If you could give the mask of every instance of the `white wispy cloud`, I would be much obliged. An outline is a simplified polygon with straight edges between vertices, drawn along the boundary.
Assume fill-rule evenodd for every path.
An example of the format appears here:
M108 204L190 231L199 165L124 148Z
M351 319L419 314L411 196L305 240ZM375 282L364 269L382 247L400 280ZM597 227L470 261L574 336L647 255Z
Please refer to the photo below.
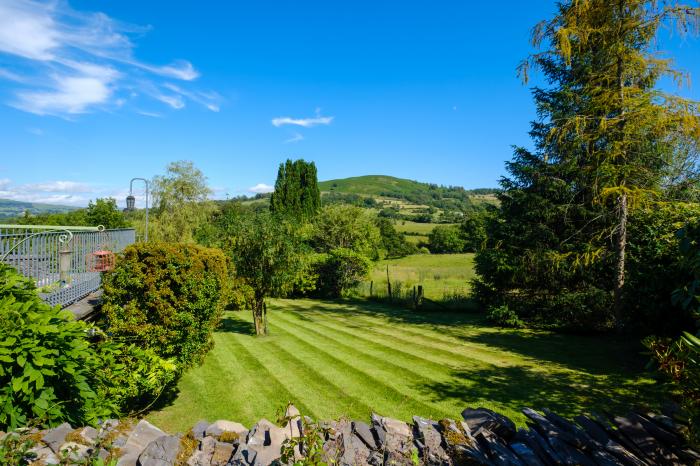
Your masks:
M36 136L42 136L44 135L44 131L40 128L32 127L28 127L30 128L26 128L26 131Z
M162 94L155 97L163 103L165 103L174 109L181 109L185 107L185 104L182 97L179 95L164 95Z
M25 191L53 192L72 193L88 192L92 189L89 184L80 182L70 181L63 181L59 180L57 181L53 181L40 183L26 184L19 187L20 190Z
M293 143L298 142L304 139L303 135L299 133L294 133L293 136L283 142L288 143Z
M41 115L56 115L61 116L84 113L98 109L112 109L127 106L129 102L142 96L154 98L175 109L184 108L184 100L191 100L213 111L219 111L220 99L217 94L190 89L182 89L173 96L167 95L165 78L186 82L194 81L201 75L189 61L180 59L161 65L143 62L135 57L131 35L144 33L149 29L120 22L102 13L90 13L73 10L64 0L41 1L23 0L1 0L0 5L0 56L6 55L15 59L0 70L0 80L15 82L21 85L13 90L14 97L8 104L24 111Z
M271 120L272 126L279 127L286 125L293 125L308 128L320 125L329 125L334 120L333 116L326 117L321 115L320 109L317 108L315 117L309 118L278 117Z
M155 118L161 118L162 116L162 114L155 112L146 111L142 110L137 110L137 113L144 116Z
M264 183L259 183L254 186L249 188L248 187L248 191L254 193L269 193L274 191L274 187L266 184Z
M96 185L89 183L77 181L58 180L35 183L15 184L9 178L0 179L0 199L8 199L18 201L46 203L83 207L87 205L89 201L98 198L114 197L122 205L128 192L124 187L119 188ZM138 202L143 203L144 201L142 193L137 193Z

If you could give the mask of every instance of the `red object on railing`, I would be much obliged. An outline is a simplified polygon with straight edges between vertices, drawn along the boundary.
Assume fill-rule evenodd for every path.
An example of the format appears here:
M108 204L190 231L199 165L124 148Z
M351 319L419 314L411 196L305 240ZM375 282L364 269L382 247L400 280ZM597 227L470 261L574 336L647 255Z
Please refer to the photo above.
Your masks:
M104 272L113 270L115 262L115 255L113 252L106 250L99 250L86 256L86 267L88 272Z

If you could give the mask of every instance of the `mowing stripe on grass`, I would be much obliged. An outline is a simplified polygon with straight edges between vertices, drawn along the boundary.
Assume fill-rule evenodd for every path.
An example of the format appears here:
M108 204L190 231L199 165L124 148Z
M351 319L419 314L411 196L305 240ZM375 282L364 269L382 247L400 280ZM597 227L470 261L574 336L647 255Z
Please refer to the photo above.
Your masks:
M272 325L277 331L282 330L286 335L308 336L305 341L310 345L327 354L336 354L340 353L348 356L347 360L353 361L353 366L372 378L390 381L393 388L405 396L410 396L413 400L424 398L424 393L417 388L432 383L440 383L449 384L454 378L445 371L445 367L435 363L421 372L416 371L416 359L413 357L413 366L410 368L399 365L376 356L387 352L385 348L380 348L378 353L365 350L361 351L354 347L344 344L329 336L328 332L323 333L289 322L279 323L283 320L278 313ZM451 403L445 400L431 400L427 403L433 408L427 411L416 411L412 414L431 415L438 413L445 415L451 411Z
M291 401L300 409L305 406L313 406L313 410L303 410L302 413L314 416L329 412L343 412L355 409L367 409L368 405L346 393L341 386L319 373L316 368L306 364L304 360L285 348L290 346L290 341L285 341L284 345L279 344L274 335L265 337L251 338L248 349L268 371L275 374L275 378L286 387L290 397L286 401ZM312 360L315 355L311 354Z
M317 372L323 374L328 378L332 378L353 396L367 399L372 409L378 412L386 412L386 406L401 405L407 419L411 417L411 412L432 412L440 411L433 406L413 398L403 393L390 382L382 380L376 373L376 369L371 367L359 368L359 361L354 360L352 365L328 352L318 346L296 337L293 340L293 345L297 352L304 352L315 356L314 360ZM284 332L282 328L275 324L271 324L272 329ZM291 333L286 333L290 336L295 336Z
M454 350L457 345L462 351L465 343L454 337L443 336L432 330L408 332L403 326L397 331L396 325L369 317L362 316L342 317L335 318L321 313L313 313L314 317L321 319L337 321L350 323L360 321L368 325L348 325L347 328L355 328L398 339L414 346L420 346L442 351L459 356L463 356L460 350ZM517 354L503 350L497 350L482 344L469 342L470 359L478 359L483 362L499 366L503 365L503 359L504 353L514 357ZM425 334L430 331L430 335ZM518 354L522 358L527 359Z
M491 358L484 358L479 355L475 357L470 357L463 354L452 352L422 344L412 342L394 335L383 334L375 331L369 327L362 327L357 330L352 330L358 327L342 326L331 323L335 321L331 317L325 318L321 317L315 324L321 327L338 331L356 339L368 342L373 342L390 349L403 352L412 356L439 364L451 367L456 367L454 363L477 364L483 364L494 365L504 367L508 365L498 360L496 365ZM366 334L373 334L381 339L379 342ZM298 311L285 311L287 312L298 313Z
M279 380L278 376L265 365L260 359L258 354L254 354L250 349L252 341L255 337L248 336L239 338L228 338L224 346L230 350L232 355L237 358L241 358L245 365L244 377L249 376L258 383L255 384L254 392L258 398L261 393L269 403L268 417L278 409L283 408L289 400L293 399L292 393L288 390L286 385ZM300 400L297 407L313 415L314 411ZM239 396L245 399L248 393L240 393ZM266 382L262 384L259 383L261 379Z
M399 372L410 374L415 378L426 378L425 373L416 371L416 365L426 365L426 371L436 376L444 376L444 365L435 363L427 360L422 360L397 350L391 350L394 355L391 362L385 357L377 356L380 354L385 356L387 348L369 341L366 345L350 345L343 342L341 333L340 338L330 336L341 332L326 328L323 332L299 324L302 321L292 322L293 316L289 313L276 313L275 318L276 324L286 329L288 325L294 326L293 332L310 335L310 339L326 346L330 345L334 349L341 350L354 358L361 358L381 368L390 367ZM282 325L279 321L283 321L286 325Z

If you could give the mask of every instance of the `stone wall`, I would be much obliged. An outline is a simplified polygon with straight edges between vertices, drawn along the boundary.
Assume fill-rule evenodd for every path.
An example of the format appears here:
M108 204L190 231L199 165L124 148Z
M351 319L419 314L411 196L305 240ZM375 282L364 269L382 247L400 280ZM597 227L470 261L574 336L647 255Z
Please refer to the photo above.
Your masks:
M677 424L669 416L644 412L633 412L624 417L605 418L600 415L583 415L567 420L546 410L540 413L530 409L522 410L528 420L528 427L518 429L509 418L484 408L466 409L461 413L462 419L437 421L416 417L411 424L373 414L369 422L343 420L315 423L309 418L302 418L291 404L286 411L286 424L282 427L263 419L248 429L239 423L222 420L213 423L199 422L186 434L171 435L144 421L106 421L98 430L90 427L75 429L66 424L45 431L27 430L22 434L37 442L31 452L33 464L83 464L108 464L112 461L120 466L158 466L187 465L191 466L262 465L279 464L284 445L299 460L303 458L304 444L294 447L305 430L316 435L326 464L351 465L597 465L613 465L700 464L700 454L685 446Z

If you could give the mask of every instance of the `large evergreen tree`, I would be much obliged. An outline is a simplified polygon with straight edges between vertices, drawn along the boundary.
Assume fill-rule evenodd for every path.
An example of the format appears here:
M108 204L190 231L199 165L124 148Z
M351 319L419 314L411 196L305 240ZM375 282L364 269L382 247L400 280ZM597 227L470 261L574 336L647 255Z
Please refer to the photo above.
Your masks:
M562 3L553 19L540 23L534 30L533 43L542 50L529 58L520 69L526 78L529 67L540 69L550 86L533 90L539 118L531 128L537 151L518 150L508 166L510 177L502 180L501 217L491 223L490 248L479 255L476 264L482 280L476 285L480 297L487 299L500 296L515 306L546 319L556 312L567 323L602 325L623 322L622 294L624 283L629 209L658 197L668 168L674 160L680 141L693 140L700 136L696 103L660 92L655 86L661 76L683 77L673 69L671 61L656 54L652 46L660 26L674 24L683 32L697 32L698 8L671 2L632 0L571 0ZM615 304L615 316L608 316L605 311L611 294Z
M301 159L295 161L289 160L279 166L275 189L270 202L270 208L273 213L285 215L298 219L310 219L318 212L320 205L320 192L318 187L317 170L314 162L307 162Z

